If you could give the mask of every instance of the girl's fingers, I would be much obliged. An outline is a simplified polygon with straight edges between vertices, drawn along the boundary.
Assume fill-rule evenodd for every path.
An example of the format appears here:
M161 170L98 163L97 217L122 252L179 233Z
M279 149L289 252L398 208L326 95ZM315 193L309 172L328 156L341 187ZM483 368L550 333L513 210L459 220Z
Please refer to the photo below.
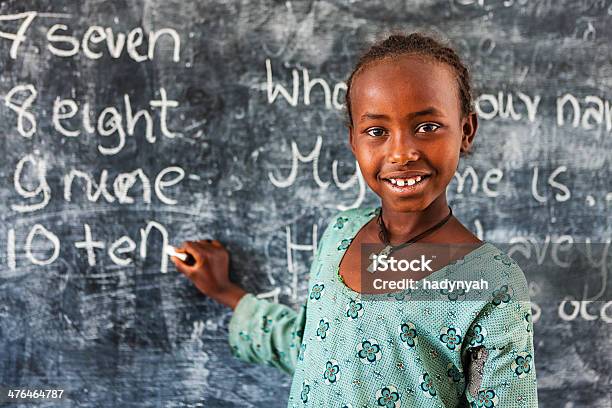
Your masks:
M176 252L185 253L187 252L186 247L187 249L187 243L191 241L183 241L180 247L175 247Z
M186 262L190 259L188 258L184 261L176 256L170 256L170 259L178 270L183 273L184 273L183 269L187 267L194 266L192 265L191 265ZM188 254L186 250L182 248L175 248L175 252Z
M184 241L180 247L175 248L176 252L181 253L187 253L191 259L183 261L173 256L171 259L178 269L180 266L182 272L189 276L197 271L197 270L202 268L207 256L207 249L218 248L222 250L223 246L220 241L211 239L203 239L205 240L191 241Z
M192 257L195 262L191 267L199 266L203 263L205 254L200 247L198 249L198 242L187 241L184 243L184 247L187 253Z
M188 278L191 279L196 275L199 269L194 266L191 266L176 258L175 265L178 270ZM176 257L171 257L174 258Z
M176 252L188 254L191 259L187 259L184 261L174 255L170 257L176 268L180 272L185 275L188 279L192 280L201 270L203 266L206 253L203 250L202 245L197 242L189 241L185 241L180 248L175 248Z

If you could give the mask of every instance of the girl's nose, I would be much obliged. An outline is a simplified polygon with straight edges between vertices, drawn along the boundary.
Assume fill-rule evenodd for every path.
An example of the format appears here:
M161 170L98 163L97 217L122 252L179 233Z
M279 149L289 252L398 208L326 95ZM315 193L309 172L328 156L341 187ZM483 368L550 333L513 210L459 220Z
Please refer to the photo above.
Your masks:
M409 134L403 132L401 133L397 133L392 136L389 141L390 144L388 154L388 159L390 163L403 165L409 162L418 160L420 156L419 150L418 150Z

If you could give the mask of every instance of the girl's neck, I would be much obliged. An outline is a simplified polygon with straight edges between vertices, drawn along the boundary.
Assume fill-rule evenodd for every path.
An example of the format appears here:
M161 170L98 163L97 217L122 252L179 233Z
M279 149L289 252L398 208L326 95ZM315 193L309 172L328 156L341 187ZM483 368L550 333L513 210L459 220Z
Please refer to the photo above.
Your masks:
M421 211L409 212L397 212L382 203L382 209L383 221L387 230L388 238L392 245L398 245L403 243L438 223L449 214L449 210L445 195L444 194L435 200L425 209Z

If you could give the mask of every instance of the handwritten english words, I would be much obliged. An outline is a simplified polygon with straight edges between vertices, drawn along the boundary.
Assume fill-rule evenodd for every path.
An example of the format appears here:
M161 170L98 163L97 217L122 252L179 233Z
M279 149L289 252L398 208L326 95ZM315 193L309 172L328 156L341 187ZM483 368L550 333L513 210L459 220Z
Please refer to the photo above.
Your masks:
M65 24L57 23L46 29L47 51L57 57L67 58L82 55L88 59L95 60L102 58L105 54L115 59L125 55L137 62L141 62L154 59L157 46L161 40L168 41L163 45L170 45L172 60L177 63L180 59L181 40L177 31L171 28L162 28L158 30L149 30L145 33L142 27L136 27L125 33L121 32L117 33L112 27L105 27L94 25L87 28L81 36L72 34L72 29ZM21 46L28 38L31 26L40 18L62 19L71 18L69 14L39 13L34 10L21 13L9 15L0 15L0 22L8 22L18 27L12 32L0 31L0 37L11 41L9 57L16 60Z
M25 259L31 264L41 266L51 265L59 259L62 248L58 235L41 224L37 223L30 228L21 247L17 247L16 234L15 228L9 228L7 236L7 262L11 271L17 270L17 249L25 254ZM121 266L131 266L135 257L132 253L136 251L137 246L136 241L126 234L109 243L102 240L95 240L90 225L84 224L84 236L82 240L74 242L74 248L83 250L86 255L88 265L92 267L98 264L96 251L105 251L112 263ZM147 258L147 243L149 237L154 230L161 239L162 249L169 243L169 233L161 223L154 221L149 221L144 228L140 229L139 255L143 261ZM168 258L163 251L156 251L154 255L159 261L160 273L166 273L168 269ZM25 272L21 268L19 272Z
M587 320L587 321L600 320L606 323L612 323L612 301L605 294L608 284L611 242L608 238L605 243L593 243L587 237L586 244L570 235L547 234L538 236L526 235L509 236L507 254L514 259L519 259L521 268L538 268L548 260L561 272L574 267L571 261L577 248L587 254L588 268L592 268L593 273L588 285L586 279L581 289L585 292L578 299L571 294L558 301L549 289L545 282L529 281L529 294L531 298L532 318L534 324L543 319L551 317L542 315L543 308L548 309L553 305L557 316L564 321ZM288 269L291 274L291 294L294 301L298 302L298 268L294 261L294 252L305 252L315 256L319 238L317 224L312 224L311 238L304 242L295 240L296 234L290 226L286 227L285 237ZM260 298L271 298L278 302L279 287L275 287L272 291L260 294ZM484 233L481 231L476 234L480 239L484 239ZM536 299L542 301L542 307Z
M301 103L306 106L310 106L314 100L321 101L326 109L341 110L345 107L343 100L347 88L345 82L339 82L331 84L323 78L313 77L307 68L302 68L301 73L296 69L291 70L291 86L287 87L274 78L271 60L266 58L266 82L265 87L268 104L287 104L296 108ZM587 95L582 98L570 93L565 93L555 98L555 111L556 125L561 128L569 123L572 127L587 130L605 129L608 133L612 131L612 104L604 98L594 95ZM514 121L526 121L532 123L538 120L539 107L542 101L542 95L531 95L520 91L512 92L504 92L500 91L496 93L482 93L475 98L474 105L477 114L481 120L508 119Z
M142 169L117 174L109 187L109 171L103 168L98 179L82 170L71 168L61 180L64 202L73 202L73 188L78 185L85 199L90 202L102 201L126 205L135 203L136 197L130 192L136 190L140 192L142 202L147 204L152 202L152 197L156 197L158 201L166 205L176 205L177 201L168 195L168 189L179 184L185 178L185 171L177 166L169 166L158 172L153 183ZM47 181L46 163L36 154L29 154L18 162L14 176L14 189L24 199L24 203L10 205L11 209L19 213L31 213L43 209L50 201L52 194L51 186ZM26 260L35 265L49 265L56 261L60 255L61 244L58 236L41 224L36 224L29 229L22 247ZM111 262L116 265L125 266L132 264L132 259L128 254L136 250L136 242L127 235L122 236L108 245L102 241L93 239L89 224L84 224L84 239L74 243L74 247L86 251L89 266L96 266L96 250L106 250ZM147 257L147 239L152 230L157 232L162 241L162 248L170 242L168 232L160 222L149 221L145 227L140 229L140 255L143 260ZM15 228L8 230L7 243L7 259L9 268L13 271L17 269ZM167 273L167 256L158 254L160 261L160 272ZM51 248L47 251L43 250L44 245Z
M42 95L32 82L14 85L4 96L4 104L12 114L17 133L30 140L37 133L41 112L46 119L49 111L52 130L69 139L96 134L102 138L97 145L98 152L104 156L117 155L124 149L127 136L141 135L149 143L156 143L159 135L171 139L181 134L169 126L171 112L180 106L178 101L170 99L165 88L159 88L146 107L134 107L132 101L133 95L124 94L119 104L106 106L94 111L88 100L80 101L74 97L75 91L68 91L72 97ZM28 12L0 16L0 40L10 42L8 57L14 60L23 55L47 53L56 58L83 58L92 60L128 58L137 64L163 58L175 63L180 61L181 37L173 28L145 29L139 26L123 32L113 27L94 25L80 29L63 23L72 16L68 14ZM81 198L87 201L129 205L138 201L149 205L155 197L161 204L172 206L178 203L168 191L182 182L187 174L180 166L167 166L152 176L139 168L111 176L112 169L101 169L97 175L91 174L87 167L82 169L72 167L58 177L61 197L68 203L75 201L74 190L79 189ZM97 238L89 223L82 224L83 239L75 239L74 248L85 252L88 266L97 266L99 254L105 251L111 263L121 266L132 265L137 256L133 254L137 249L142 261L147 257L147 241L151 237L161 238L162 249L169 243L168 230L160 223L150 219L139 231L139 240L126 235L107 241ZM50 265L60 260L61 251L67 248L55 231L39 223L29 227L9 228L7 232L7 263L10 270L19 274L18 266L37 265ZM25 155L16 164L12 185L22 201L11 203L10 208L21 215L42 210L48 205L54 193L54 184L48 182L48 165L44 155L35 149L33 153ZM161 273L167 272L168 257L160 253L155 253ZM30 35L35 37L44 32L45 46L43 51L30 41ZM37 23L58 20L44 27L34 27ZM52 100L52 105L44 104L40 100ZM58 215L43 213L42 218ZM69 209L58 216L70 214ZM198 175L188 175L195 180Z
M179 110L179 102L163 86L156 89L150 100L135 106L136 95L122 94L119 102L105 106L92 106L93 100L79 100L72 89L61 95L49 95L37 90L33 82L13 85L3 97L8 113L6 120L13 124L21 137L31 140L41 127L69 140L98 135L96 150L103 156L120 155L131 136L152 144L181 135L181 131L173 128L173 114ZM41 52L27 36L43 34L45 41L44 52L53 59L82 58L90 60L113 60L126 57L139 64L161 58L175 64L181 59L181 36L173 28L147 29L137 27L122 31L108 26L71 27L66 21L71 15L29 12L0 16L0 40L10 43L8 58L15 59L23 55ZM110 169L102 169L93 174L89 167L62 169L58 184L49 183L47 163L43 154L35 151L15 161L13 188L19 197L10 204L12 211L22 214L43 210L55 195L70 203L78 199L127 206L138 201L149 205L155 198L160 204L172 206L178 204L169 190L178 187L187 174L180 166L168 166L151 175L139 168L116 174ZM273 69L273 61L267 57L261 67L261 98L269 105L298 107L322 104L321 109L343 110L346 85L343 81L330 81L303 68ZM324 140L318 135L311 151L304 154L292 140L290 157L267 174L268 182L278 188L288 188L297 183L300 167L304 164L318 188L324 190L332 185L341 190L353 189L357 195L352 202L338 205L339 211L360 206L366 197L366 184L355 161L353 173L341 180L338 160L318 166ZM567 93L556 96L552 117L558 127L569 125L586 130L612 130L612 104L603 97L592 95L581 97ZM474 102L480 119L537 122L542 110L542 95L502 91L480 94ZM140 231L140 243L126 235L107 242L97 239L89 224L83 224L83 240L74 243L74 247L86 252L88 265L96 266L96 252L104 251L115 265L130 265L132 258L128 255L138 247L142 258L146 256L146 240L152 230L157 231L166 245L169 236L162 224L150 220ZM11 271L17 267L16 250L21 248L32 265L49 265L58 259L61 247L57 234L38 223L24 231L9 228L8 233L7 259ZM513 196L517 189L509 183L513 175L503 168L477 169L467 166L456 172L449 189L459 198L471 194L481 194L487 197ZM531 198L539 203L567 201L578 196L570 182L578 178L564 165L553 167L532 165L524 170L529 173ZM595 206L596 196L578 197L591 207ZM47 19L59 19L42 28L33 29L34 25ZM167 272L167 258L161 255L160 271ZM478 235L483 236L482 224L476 219L475 224ZM293 274L293 295L297 296L297 275ZM50 251L38 251L40 242L46 243ZM50 126L38 126L42 118L50 120ZM612 202L612 193L604 191L605 201ZM316 235L312 244L303 247L312 250L316 247Z
M99 143L97 147L99 153L105 156L115 155L121 152L126 143L126 136L133 136L138 125L144 128L144 139L149 143L154 143L158 140L154 132L155 124L164 137L173 138L178 134L167 127L169 109L178 107L178 101L168 100L165 88L160 88L159 98L149 101L150 108L158 110L159 121L154 119L154 113L146 109L134 110L129 95L124 95L122 109L112 106L104 107L97 116L97 120L92 120L88 101L79 105L74 99L57 97L53 104L51 120L53 129L63 136L70 138L76 138L84 134L98 134L106 139L114 137L114 143L108 144ZM146 204L151 203L153 196L164 205L174 205L178 202L167 194L167 189L180 183L185 178L185 171L179 166L169 166L158 172L153 180L140 168L118 174L110 181L109 170L103 168L97 178L85 170L74 168L70 169L60 180L64 201L69 202L73 201L73 187L79 185L86 199L91 202L102 200L108 203L131 204L136 201L130 191L141 190L141 201ZM43 209L50 202L52 195L51 185L47 182L47 163L38 151L23 157L17 162L13 179L14 189L25 202L11 205L11 209L19 213L29 213ZM38 93L32 84L15 86L5 97L5 105L16 114L16 125L18 133L25 138L31 138L37 130L37 123L35 103ZM36 265L48 265L59 259L61 246L58 236L40 224L36 224L29 231L23 247L26 260ZM126 235L107 245L103 242L93 240L90 226L84 223L85 233L84 241L74 243L75 248L86 250L89 267L96 265L95 250L106 249L112 263L122 266L129 266L133 261L128 255L136 249L136 242ZM161 223L151 221L140 232L141 240L139 253L144 260L147 254L146 242L149 232L153 229L159 232L164 246L169 243L168 233ZM17 266L15 255L16 243L14 229L10 229L7 236L8 265L11 270L15 270ZM52 246L51 255L37 255L35 240ZM167 272L167 256L161 255L160 260L160 272Z
M158 43L163 40L165 45L170 49L173 62L180 62L181 38L177 31L171 28L163 28L146 32L140 26L125 32L115 32L114 28L94 25L87 28L81 36L71 34L72 30L65 24L57 23L46 29L47 50L54 56L64 58L74 57L80 55L92 60L97 60L106 55L116 59L126 55L137 63L154 59ZM274 79L271 60L265 59L267 101L273 105L280 95L291 106L298 106L301 98L305 106L311 105L313 88L323 92L324 108L340 110L344 108L343 95L346 91L346 84L342 81L330 85L324 78L312 77L308 69L304 68L300 72L296 69L291 70L291 91ZM560 127L569 123L575 128L580 127L585 130L604 128L608 132L612 131L612 109L609 101L597 95L586 95L582 98L568 93L556 97L556 125ZM535 121L542 95L531 95L521 92L501 92L494 93L483 93L476 98L475 107L478 114L483 120L491 120L497 117L504 119ZM11 40L10 58L16 59L21 45L26 41L31 26L37 18L68 18L70 15L52 14L43 14L32 11L10 15L0 15L0 21L16 22L18 28L12 32L0 31L0 39ZM73 105L67 102L64 106L73 111Z
M156 122L163 137L172 138L178 134L168 128L168 117L170 109L179 107L178 101L168 99L165 88L160 88L159 93L159 98L149 101L150 109L156 109L159 114L159 121L154 120L155 112L144 109L134 111L129 94L123 96L123 110L115 106L106 106L92 118L89 101L79 104L74 99L68 98L56 97L53 104L51 119L53 129L61 135L66 137L75 138L85 134L96 134L107 139L113 137L112 145L98 144L98 150L103 155L114 155L120 153L126 142L126 136L134 136L137 126L144 126L144 139L150 143L155 143L158 138L154 134L154 127ZM30 138L37 132L37 122L36 112L40 110L34 105L39 93L32 84L22 84L12 88L5 96L5 104L16 116L16 125L18 133L23 137Z
M97 202L101 198L108 203L131 204L135 202L135 197L130 195L130 190L138 188L141 192L142 203L151 203L153 194L162 204L171 205L177 204L176 200L166 195L165 189L178 184L185 178L185 171L179 166L170 166L161 170L156 176L152 187L150 179L143 170L139 168L132 171L117 174L109 188L109 174L107 169L102 169L98 179L84 171L72 168L60 180L60 187L63 183L63 198L65 202L72 202L73 185L78 185L88 201ZM41 210L49 203L52 193L51 188L47 180L47 166L45 161L36 154L28 154L17 163L13 181L15 191L26 201L21 204L12 204L11 209L20 213L26 213Z
M455 193L460 197L467 195L483 194L487 197L497 197L512 193L504 177L509 173L497 167L486 170L476 170L471 166L467 166L462 170L456 171L454 177L449 186L449 191ZM536 201L542 203L552 200L559 202L564 202L572 198L572 193L568 181L576 178L567 176L568 168L565 166L559 166L550 171L541 169L537 165L529 169L530 175L530 189L531 197ZM327 189L331 181L324 181L319 173L319 159L323 142L322 137L318 136L313 149L306 154L302 153L295 142L291 142L291 154L288 174L278 175L281 171L287 174L287 165L279 166L278 171L270 171L268 175L269 181L278 188L288 188L296 183L301 163L307 163L314 182L322 189ZM366 184L359 170L359 165L355 162L355 173L347 180L343 181L339 179L338 170L339 160L333 160L331 168L331 177L335 186L343 191L356 185L360 187L354 202L340 207L341 210L360 206L365 198ZM585 200L589 206L595 205L596 199L589 195ZM606 201L612 201L612 197L608 194L605 198Z

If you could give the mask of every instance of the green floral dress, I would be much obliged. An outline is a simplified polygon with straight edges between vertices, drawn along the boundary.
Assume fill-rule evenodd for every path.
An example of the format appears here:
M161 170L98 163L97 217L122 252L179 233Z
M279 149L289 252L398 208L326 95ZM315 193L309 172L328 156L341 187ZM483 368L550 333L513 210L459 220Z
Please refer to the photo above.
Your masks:
M537 390L530 303L524 273L514 261L492 244L485 243L462 258L427 277L443 278L466 271L488 279L490 295L482 295L478 301L465 301L462 292L439 290L440 300L409 301L410 290L392 293L394 301L369 300L344 284L338 272L342 256L359 230L381 210L377 207L351 209L335 215L322 236L310 270L308 296L297 312L287 306L261 299L249 293L240 300L229 323L229 343L232 354L243 361L271 365L293 375L288 407L436 407L537 407Z

